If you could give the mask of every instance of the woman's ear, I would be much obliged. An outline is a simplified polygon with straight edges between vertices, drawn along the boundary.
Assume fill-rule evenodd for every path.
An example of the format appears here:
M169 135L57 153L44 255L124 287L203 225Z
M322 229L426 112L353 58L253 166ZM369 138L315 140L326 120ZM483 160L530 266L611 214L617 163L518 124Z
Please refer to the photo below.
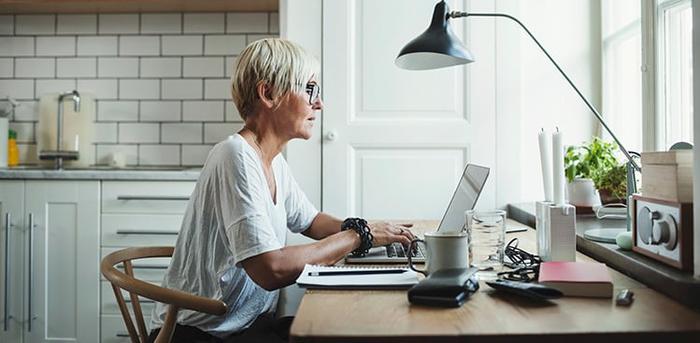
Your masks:
M258 97L261 101L263 106L267 108L271 108L275 107L275 102L272 96L271 88L266 82L261 82L257 84L256 90Z

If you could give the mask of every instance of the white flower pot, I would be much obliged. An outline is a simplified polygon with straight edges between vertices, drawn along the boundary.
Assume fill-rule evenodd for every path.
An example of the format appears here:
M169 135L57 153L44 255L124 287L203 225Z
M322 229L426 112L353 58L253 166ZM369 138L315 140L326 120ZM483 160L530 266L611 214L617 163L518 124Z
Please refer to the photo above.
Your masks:
M597 190L595 188L593 181L589 179L578 178L567 184L567 198L569 203L575 206L584 207L591 207L600 206L600 197Z

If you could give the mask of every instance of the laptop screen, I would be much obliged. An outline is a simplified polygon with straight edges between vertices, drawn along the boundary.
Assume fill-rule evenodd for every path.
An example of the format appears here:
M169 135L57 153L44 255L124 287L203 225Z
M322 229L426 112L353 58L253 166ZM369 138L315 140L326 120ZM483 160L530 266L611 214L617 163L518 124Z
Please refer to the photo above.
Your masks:
M489 168L472 164L468 164L465 169L452 197L445 214L442 219L437 231L448 232L454 232L461 231L465 223L465 211L473 209L489 175Z

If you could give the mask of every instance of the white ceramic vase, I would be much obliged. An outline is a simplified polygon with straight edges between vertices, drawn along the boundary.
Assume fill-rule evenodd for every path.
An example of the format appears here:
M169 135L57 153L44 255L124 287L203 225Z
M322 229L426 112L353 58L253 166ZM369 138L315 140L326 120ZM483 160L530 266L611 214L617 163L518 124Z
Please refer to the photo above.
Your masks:
M600 197L592 180L590 179L578 178L567 184L567 193L568 203L575 206L582 207L590 207L601 206Z

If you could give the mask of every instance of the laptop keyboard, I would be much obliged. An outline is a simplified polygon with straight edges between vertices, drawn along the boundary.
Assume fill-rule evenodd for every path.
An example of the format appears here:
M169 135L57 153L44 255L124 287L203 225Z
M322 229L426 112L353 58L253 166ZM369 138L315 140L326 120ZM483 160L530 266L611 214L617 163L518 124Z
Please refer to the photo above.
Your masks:
M386 246L387 256L390 257L406 257L406 249L404 249L403 245L397 242L396 242ZM423 252L423 248L418 244L417 248L411 251L411 257L414 258L414 257L423 258L424 256Z

